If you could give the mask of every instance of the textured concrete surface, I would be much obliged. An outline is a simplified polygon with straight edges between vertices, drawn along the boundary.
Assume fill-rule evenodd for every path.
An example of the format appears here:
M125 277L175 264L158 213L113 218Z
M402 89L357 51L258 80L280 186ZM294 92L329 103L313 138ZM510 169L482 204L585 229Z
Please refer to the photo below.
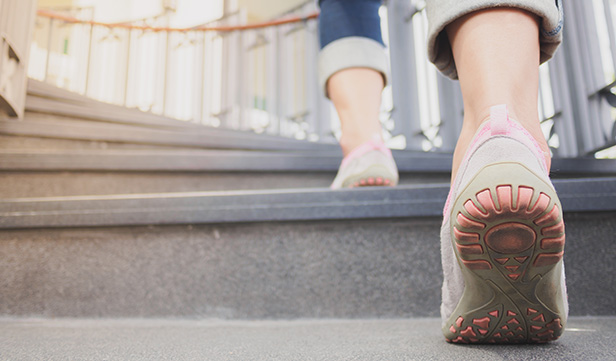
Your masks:
M413 185L394 187L365 187L357 189L346 189L333 191L327 188L282 189L270 190L215 192L199 192L156 194L115 195L48 198L6 199L0 202L0 228L11 229L55 228L64 227L97 227L193 224L216 224L246 222L301 221L345 219L372 219L379 218L440 216L448 190L447 184ZM611 203L610 198L603 196L600 203L585 202L595 207L610 207L616 210L616 192Z
M566 236L565 256L564 256L569 294L570 312L575 315L616 315L616 264L613 260L616 256L616 242L614 242L616 233L616 213L611 212L603 213L565 214Z
M212 317L229 319L266 318L349 318L437 316L440 299L441 270L439 251L439 218L372 220L183 226L2 231L0 237L0 315L26 315L56 317ZM566 215L567 240L565 257L572 315L616 315L616 268L613 258L616 253L616 230L615 213Z
M0 200L0 228L9 229L55 228L64 227L99 227L190 224L215 224L245 222L254 222L373 219L412 217L440 217L449 188L447 183L427 184L392 187L365 187L357 189L346 189L333 191L327 188L316 188L205 192L129 194L94 196L76 196L49 198L17 198ZM554 182L565 212L616 211L616 177L579 180L561 180Z
M446 360L513 360L517 361L534 360L616 360L613 340L616 336L616 317L606 318L576 318L569 321L568 328L558 341L541 345L471 346L452 345L445 342L440 332L440 321L436 319L380 320L353 320L241 321L151 320L125 320L37 319L0 319L0 358L4 360L242 360Z
M80 150L103 150L110 149L117 150L154 149L158 150L177 149L177 147L167 146L162 145L156 146L147 144L123 143L84 140L62 139L35 137L30 137L0 134L0 150L26 150L62 149L79 151Z
M335 176L335 172L171 172L42 172L1 172L2 182L0 182L0 198L43 197L78 195L97 195L172 192L241 190L272 189L277 188L328 188ZM448 183L449 174L403 174L400 180L400 185L426 183Z
M426 315L437 316L441 273L438 251L438 220L419 220L242 224L216 226L151 227L4 231L0 235L0 315L43 315L51 317L110 316L191 316L233 318L255 318L388 317Z

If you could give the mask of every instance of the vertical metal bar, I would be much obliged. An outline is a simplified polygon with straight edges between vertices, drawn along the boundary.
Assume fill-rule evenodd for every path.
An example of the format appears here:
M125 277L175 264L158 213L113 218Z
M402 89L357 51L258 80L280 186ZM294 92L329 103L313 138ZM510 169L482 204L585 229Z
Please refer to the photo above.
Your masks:
M612 14L611 0L603 0L607 26L608 28L608 34L610 42L610 49L612 56L613 64L615 70L616 68L616 35L614 25L614 20Z
M615 70L616 61L614 58L614 41L613 26L610 6L605 7L605 1L598 0L585 7L585 23L588 33L589 41L587 41L588 46L592 48L591 53L593 56L591 66L596 67L595 71L598 81L595 90L588 100L593 104L592 109L600 127L596 129L601 142L598 147L604 146L610 140L614 123L611 114L611 107L607 102L602 94L596 92L615 80L613 75L607 80L605 74L606 70L602 61L603 53L608 50L611 58L611 63L607 66ZM600 32L602 36L607 36L609 49L603 49L600 39ZM600 10L600 14L597 14L597 10ZM599 9L594 9L596 5ZM605 32L609 34L602 34Z
M284 62L282 58L281 48L282 34L283 26L275 27L273 38L273 55L275 68L274 68L272 73L274 78L273 82L274 91L272 91L272 98L275 99L275 103L273 104L275 115L274 119L270 125L271 133L280 135L280 123L283 116L283 101L284 93L282 89L282 83L284 67Z
M233 74L230 70L229 62L232 62L230 45L229 45L231 34L229 33L220 33L221 46L222 50L220 70L221 71L220 96L220 104L218 117L220 121L220 127L229 128L229 109L228 102L229 104L228 95L231 87L231 83L230 81Z
M316 31L311 23L305 23L303 32L304 34L304 42L305 54L304 61L306 69L305 74L306 84L306 99L307 121L309 126L308 130L311 135L320 139L323 135L324 131L321 127L321 123L319 121L319 115L318 111L319 107L318 102L318 77L316 72L317 54L314 44L316 40Z
M233 106L232 102L237 93L234 88L236 84L233 83L232 80L236 74L232 71L234 61L238 61L232 52L236 49L232 48L231 43L235 36L235 33L228 32L226 33L221 33L223 51L221 67L222 68L221 85L221 99L220 114L219 114L221 126L231 129L231 124L233 112ZM223 17L226 25L232 25L233 22L232 17L239 17L237 12L239 7L237 0L223 0Z
M271 27L265 31L265 35L267 43L264 50L265 64L264 63L266 75L265 80L266 81L265 88L266 89L265 106L268 116L268 122L266 130L267 133L271 133L277 116L277 99L278 95L277 88L277 76L278 70L276 52L277 45L276 40L277 32L276 27Z
M206 105L206 73L207 69L206 58L206 34L203 30L200 35L202 35L201 48L198 52L200 54L201 64L201 73L197 80L201 83L198 83L196 88L199 89L197 98L197 106L195 107L197 110L197 114L194 120L200 124L204 124L204 115L207 116Z
M243 53L242 58L243 59L241 68L243 69L243 76L240 81L245 84L240 91L243 95L241 98L241 104L245 104L241 109L243 116L242 129L246 129L253 130L251 122L257 108L258 77L259 67L260 62L258 56L260 46L258 34L253 31L241 31L242 34L246 34L245 39L246 46L242 49Z
M85 80L84 89L84 95L87 95L88 91L90 74L91 64L91 59L93 48L93 37L94 25L90 25L89 38L88 48L86 68Z
M392 117L395 121L395 132L405 136L408 149L421 150L422 142L419 112L419 104L413 31L411 16L415 11L415 7L407 0L391 0L387 2L388 12L389 35L391 64L391 82L394 106Z
M584 61L582 53L586 51L583 47L582 39L585 32L583 28L582 19L578 12L583 10L583 4L580 8L576 2L563 2L565 12L572 14L567 25L569 30L564 32L564 39L563 50L567 55L567 73L571 87L571 101L575 119L579 119L576 125L576 134L578 134L578 150L585 153L595 149L600 142L594 129L598 126L596 120L591 118L591 113L586 90L590 84L587 84L587 75Z
M566 62L564 48L556 53L549 66L551 84L553 93L554 105L555 110L561 114L554 118L554 128L555 132L558 136L560 144L559 148L555 151L555 155L562 157L573 157L579 154L575 133L574 112L572 102L571 87L567 77Z
M170 37L171 33L165 30L165 47L163 75L162 99L162 114L166 116L167 100L167 94L168 72L168 64L170 56Z
M54 19L50 18L49 21L49 28L47 46L47 54L45 68L44 76L43 81L46 82L48 77L50 59L51 55L51 46L53 27L53 23Z
M125 108L127 106L128 96L129 85L130 67L131 53L132 35L132 31L130 28L128 31L127 49L126 64L124 91L124 104Z
M453 152L462 127L463 119L463 102L459 82L454 81L446 77L439 72L437 75L439 102L439 107L441 119L441 124L439 131L443 141L442 151Z
M220 101L219 119L221 127L230 128L230 119L229 98L230 90L232 93L231 79L233 75L230 69L230 64L233 60L231 56L231 48L229 43L231 37L231 33L221 33L220 36L222 44L221 78Z
M244 46L244 31L237 31L237 52L236 59L237 73L236 77L237 81L236 86L236 102L238 110L238 128L241 130L245 130L250 129L247 118L247 106L246 102L245 81L244 77L245 75L246 52Z
M287 131L287 125L289 122L288 116L291 112L290 111L293 96L289 85L292 81L293 75L293 65L289 58L289 54L293 52L291 48L290 50L288 45L293 43L288 41L290 25L283 27L281 33L280 52L281 62L280 60L281 69L280 86L281 102L279 122L278 132L280 136L288 136Z
M597 38L597 32L593 8L594 4L590 1L586 4L581 5L575 1L573 6L577 6L577 10L574 16L575 21L577 25L577 33L580 41L579 45L585 47L584 51L578 55L582 58L586 65L584 68L586 75L585 79L588 86L587 90L594 92L602 88L605 82L603 71L603 65L601 59L600 45Z
M583 31L585 43L587 50L580 55L585 57L587 71L591 73L591 77L584 79L591 82L586 88L590 112L589 117L593 124L590 130L595 142L593 148L601 147L606 141L605 134L611 133L611 124L612 122L609 110L606 103L601 95L596 93L607 85L604 74L601 51L598 36L596 21L594 13L594 3L583 5L577 3L579 14L584 15L578 19Z

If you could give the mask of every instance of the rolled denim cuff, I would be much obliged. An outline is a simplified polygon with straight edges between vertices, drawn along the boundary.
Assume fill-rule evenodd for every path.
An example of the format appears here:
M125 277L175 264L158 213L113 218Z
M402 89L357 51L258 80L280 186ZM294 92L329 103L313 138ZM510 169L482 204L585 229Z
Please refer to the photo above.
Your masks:
M561 0L505 0L501 1L487 0L473 0L469 1L451 0L428 0L426 8L429 23L428 38L428 56L431 62L445 75L456 80L458 76L454 59L448 37L444 30L447 25L459 18L469 13L480 10L502 7L519 8L535 14L541 18L540 41L540 59L541 63L551 59L562 40L563 17Z
M319 84L327 97L327 83L330 77L337 72L349 68L370 68L382 74L385 85L387 84L388 62L383 45L374 40L363 37L346 37L334 41L330 43L321 50L318 57L318 76Z

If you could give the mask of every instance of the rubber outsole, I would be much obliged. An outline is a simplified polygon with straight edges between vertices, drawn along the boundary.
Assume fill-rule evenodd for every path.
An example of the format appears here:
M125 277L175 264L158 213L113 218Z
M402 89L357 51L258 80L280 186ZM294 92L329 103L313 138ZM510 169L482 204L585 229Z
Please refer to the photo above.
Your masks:
M563 333L566 317L561 285L562 265L565 236L562 208L553 187L522 165L515 163L504 163L487 166L479 172L457 199L452 208L451 230L452 244L465 281L465 290L457 307L442 329L447 341L455 343L541 343L557 339Z

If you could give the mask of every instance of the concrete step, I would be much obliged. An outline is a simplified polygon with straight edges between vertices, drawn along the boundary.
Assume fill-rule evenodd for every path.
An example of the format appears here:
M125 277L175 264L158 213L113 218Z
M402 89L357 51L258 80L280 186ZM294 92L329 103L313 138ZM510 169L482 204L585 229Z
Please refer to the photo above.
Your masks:
M343 220L231 223L122 227L17 229L0 231L0 315L48 317L209 317L231 319L343 318L402 317L436 317L439 313L441 278L439 246L440 217L408 217L367 219L360 218ZM615 212L568 213L565 217L568 237L565 256L571 315L616 315L616 278L608 276L616 272L613 260L616 248L613 236L616 232ZM364 204L373 209L372 217L377 217L383 209ZM168 216L173 217L173 210L168 210ZM362 207L360 200L354 207Z
M340 154L328 152L296 152L172 149L74 149L0 149L0 170L3 180L0 185L0 198L147 193L232 190L260 189L327 188L334 178L341 160ZM401 171L401 184L440 183L449 181L450 157L399 151L395 154Z
M0 134L0 150L17 152L23 150L29 152L33 152L37 151L42 152L49 150L62 150L66 151L71 150L75 151L88 150L135 150L139 149L156 150L177 150L177 147L167 146L162 145L156 146L145 144L138 144L84 140L66 139L60 139L36 137L18 136Z
M81 147L59 148L55 147L35 148L0 148L0 171L22 170L26 171L49 170L84 171L222 171L337 171L343 156L339 150L301 151L251 150L229 149L224 150L179 148L129 148L123 147L109 148L107 143L81 143ZM448 154L432 153L395 149L392 153L400 171L417 173L436 172L450 174L452 156ZM616 175L616 159L557 158L552 161L552 176L560 177Z
M313 142L270 135L258 134L248 131L232 130L209 127L172 128L164 127L155 127L138 124L123 124L39 113L26 112L23 120L16 120L5 117L0 118L0 134L8 135L49 138L128 143L162 145L168 146L202 148L240 149L311 150L338 150L338 144Z
M426 185L413 185L394 187L370 187L332 191L326 188L314 188L208 192L200 192L100 195L29 198L7 198L0 200L0 228L29 228L174 224L288 221L402 217L427 217L440 215L449 190L448 183ZM616 211L616 178L604 178L555 180L554 183L565 212L587 212Z
M56 87L50 84L32 79L28 79L25 109L30 113L54 114L69 117L116 123L139 125L147 127L180 128L194 128L200 126L191 122L174 119L148 112L144 112L134 108L130 108L98 101L80 94Z
M0 170L48 170L135 171L282 171L337 171L342 159L341 151L285 151L172 149L79 149L52 149L0 149ZM432 172L449 173L451 166L451 156L409 151L395 151L394 156L401 172Z
M616 317L574 317L569 320L568 328L558 341L542 345L491 346L487 345L462 346L446 343L440 333L440 320L432 318L381 320L366 319L352 320L245 321L137 319L0 319L0 357L12 360L158 360L374 360L484 360L488 361L509 360L523 361L538 360L616 360L616 351L611 345L616 335Z
M0 198L53 197L93 195L159 193L243 190L328 188L336 173L324 171L298 172L191 172L182 171L164 172L119 172L101 171L97 172L87 171L70 172L62 171L49 172L39 171L27 172L1 172L2 182L0 182ZM400 185L444 183L449 180L448 174L430 173L401 173Z
M145 148L130 144L53 140L59 142L57 148L39 138L19 137L6 137L0 141L13 141L13 147L0 148L0 173L4 181L0 184L0 198L149 193L265 189L311 188L328 187L335 175L342 158L339 151L279 151L188 149L176 148ZM450 177L451 155L405 151L394 151L394 156L400 169L400 185L447 183ZM616 160L578 159L554 159L552 177L556 179L595 176L607 177L616 175ZM66 145L62 142L77 142Z

